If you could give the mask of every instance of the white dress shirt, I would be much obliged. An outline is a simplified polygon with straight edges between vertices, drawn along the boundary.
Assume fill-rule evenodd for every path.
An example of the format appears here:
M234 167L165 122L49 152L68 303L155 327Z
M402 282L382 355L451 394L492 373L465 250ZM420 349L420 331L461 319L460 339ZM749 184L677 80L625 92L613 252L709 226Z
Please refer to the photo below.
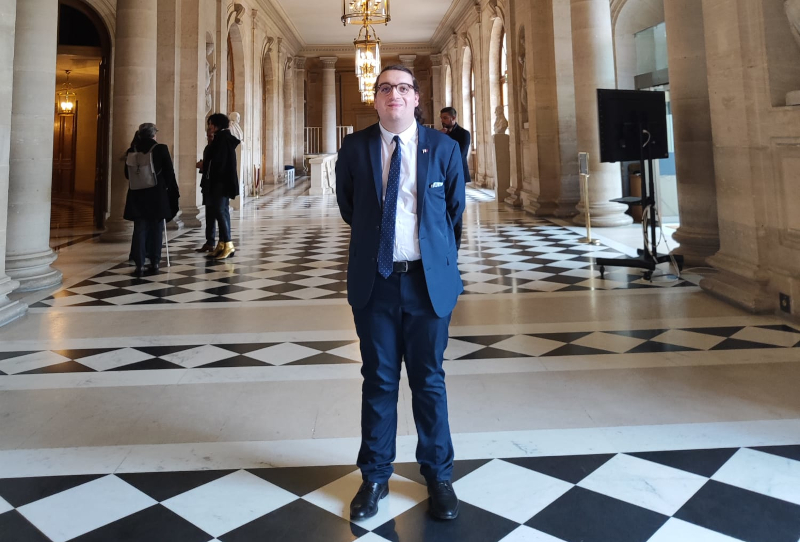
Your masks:
M401 148L401 164L395 227L395 238L393 252L393 261L412 261L421 259L418 234L417 199L417 165L418 127L415 121L408 129L398 135L390 132L380 125L381 137L382 182L383 189L382 200L385 200L390 166L395 147L393 140L395 135L399 136Z

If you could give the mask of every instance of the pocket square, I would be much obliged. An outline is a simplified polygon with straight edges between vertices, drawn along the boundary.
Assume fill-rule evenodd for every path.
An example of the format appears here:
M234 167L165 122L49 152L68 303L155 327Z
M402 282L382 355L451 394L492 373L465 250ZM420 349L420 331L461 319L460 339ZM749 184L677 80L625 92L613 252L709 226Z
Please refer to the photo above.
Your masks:
M437 188L442 187L444 183L442 182L435 182L430 185L430 188Z

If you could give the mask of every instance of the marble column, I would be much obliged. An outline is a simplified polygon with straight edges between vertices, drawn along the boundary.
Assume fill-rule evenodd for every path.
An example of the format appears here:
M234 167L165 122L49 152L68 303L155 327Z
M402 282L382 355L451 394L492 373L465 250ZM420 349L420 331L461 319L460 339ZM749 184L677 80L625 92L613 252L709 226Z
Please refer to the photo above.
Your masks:
M19 291L29 291L60 285L62 273L51 267L57 256L49 247L51 200L53 140L53 116L56 69L58 10L58 0L24 0L17 3L13 71L13 93L11 114L8 203L8 217L6 247L6 273L20 283Z
M337 57L320 57L323 66L322 113L322 152L326 154L337 153L336 112L335 66L338 59Z
M399 55L399 60L401 61L402 65L409 69L413 75L414 71L414 63L416 59L417 55Z
M306 57L298 56L294 60L295 77L294 75L295 91L295 145L297 149L295 163L296 175L300 175L304 168L303 160L305 136L305 110L306 106L305 99L305 84L306 74L305 67Z
M110 216L106 224L106 231L99 237L103 241L125 241L131 239L132 223L123 219L128 186L128 182L124 175L124 163L116 158L124 155L139 125L146 122L155 122L157 100L156 83L158 32L158 0L118 0L116 10L116 33L113 96L112 161Z
M439 126L439 118L441 109L444 108L444 94L443 89L444 67L442 63L443 58L441 54L431 54L432 72L432 89L433 101L432 122L435 126Z
M598 88L616 89L613 40L610 6L608 0L570 0L572 35L578 152L589 152L590 185L588 203L584 195L578 206L579 213L575 219L576 223L583 223L585 205L589 206L593 225L601 227L623 226L632 223L632 218L625 214L626 206L608 201L622 196L621 176L619 164L600 163L599 127L596 92Z
M295 101L294 68L293 70L294 59L290 57L286 59L284 72L283 93L284 100L283 123L284 127L283 162L281 169L286 165L293 165L296 154L295 145L296 140L294 136L295 132L295 128L294 124L296 120L294 115Z
M702 2L695 0L665 0L664 5L667 30L667 42L669 63L670 96L673 119L680 222L680 226L674 236L681 246L673 252L684 255L687 266L703 266L707 257L713 255L719 248L719 232L717 212L714 155L709 94L707 80L706 56Z
M0 326L5 324L23 315L28 307L24 303L10 300L6 296L19 286L18 282L13 280L5 274L5 262L8 210L9 163L13 67L15 38L16 0L0 0L0 82L0 141Z

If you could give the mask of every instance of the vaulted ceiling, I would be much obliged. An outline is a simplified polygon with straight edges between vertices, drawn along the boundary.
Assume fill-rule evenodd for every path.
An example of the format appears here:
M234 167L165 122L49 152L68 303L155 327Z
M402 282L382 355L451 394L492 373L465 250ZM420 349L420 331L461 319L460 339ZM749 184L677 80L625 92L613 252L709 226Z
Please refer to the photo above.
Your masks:
M346 27L341 24L342 5L341 0L276 0L303 40L309 46L351 44L358 33L358 27L350 25ZM374 28L384 44L419 43L428 43L452 6L460 0L395 0L390 3L392 20L387 26L381 25Z

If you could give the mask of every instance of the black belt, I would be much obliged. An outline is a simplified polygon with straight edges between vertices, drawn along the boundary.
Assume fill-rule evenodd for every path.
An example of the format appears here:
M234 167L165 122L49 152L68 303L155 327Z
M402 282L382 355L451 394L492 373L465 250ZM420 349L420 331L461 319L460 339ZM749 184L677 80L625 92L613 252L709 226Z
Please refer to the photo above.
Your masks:
M422 267L422 260L415 260L413 261L407 261L393 262L393 273L405 273L413 271L418 269Z

